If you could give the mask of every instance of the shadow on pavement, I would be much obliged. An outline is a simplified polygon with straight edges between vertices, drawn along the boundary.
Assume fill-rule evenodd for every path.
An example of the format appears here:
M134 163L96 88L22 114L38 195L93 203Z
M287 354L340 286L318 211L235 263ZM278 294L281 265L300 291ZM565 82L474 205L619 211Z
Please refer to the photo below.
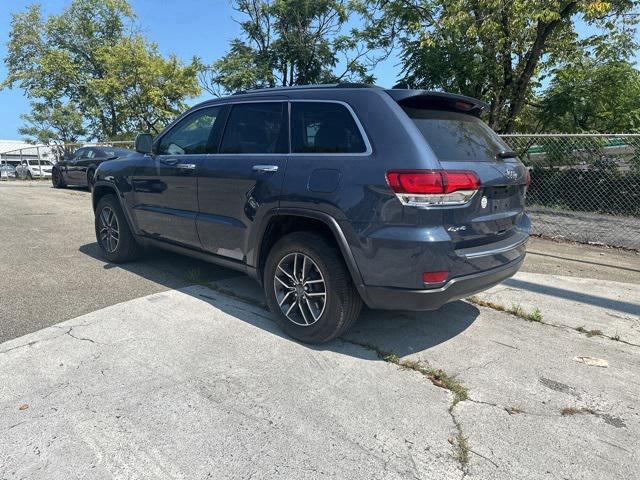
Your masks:
M217 282L232 281L234 286L243 293L237 296L242 301L245 297L250 297L248 308L244 310L226 301L213 290L211 295L198 293L193 295L230 315L282 337L287 338L276 325L270 312L255 306L265 303L263 295L256 283L247 276L238 272L184 256L158 250L149 250L140 261L119 265L105 262L96 242L79 247L80 252L103 262L105 269L120 268L172 289L177 289L196 283L209 283L215 286ZM375 345L394 352L398 357L426 350L432 347L445 342L465 331L478 317L479 311L475 306L461 301L457 301L446 305L437 311L428 312L378 311L364 307L357 323L342 339L350 342ZM345 354L345 348L339 345L340 340L321 345L305 345L313 350L338 350ZM349 350L350 354L360 355L365 352L361 348ZM196 270L201 277L199 282L190 278ZM260 318L270 322L254 321L256 315ZM369 353L365 358L372 358ZM247 290L251 295L244 294Z

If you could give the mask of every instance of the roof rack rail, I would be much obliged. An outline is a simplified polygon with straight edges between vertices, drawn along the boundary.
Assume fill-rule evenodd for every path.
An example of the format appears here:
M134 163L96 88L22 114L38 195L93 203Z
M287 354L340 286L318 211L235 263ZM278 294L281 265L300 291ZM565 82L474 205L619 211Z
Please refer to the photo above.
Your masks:
M342 83L326 84L298 85L294 86L274 87L257 88L245 90L241 90L233 93L233 95L249 94L271 92L275 92L297 90L301 90L327 88L380 88L374 85L364 83L348 82L340 82Z

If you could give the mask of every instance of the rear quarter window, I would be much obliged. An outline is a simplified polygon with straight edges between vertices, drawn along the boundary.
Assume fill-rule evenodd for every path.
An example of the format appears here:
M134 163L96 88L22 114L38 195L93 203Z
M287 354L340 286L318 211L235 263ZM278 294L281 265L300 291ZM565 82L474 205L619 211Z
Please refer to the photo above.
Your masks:
M365 142L355 121L349 110L342 104L326 102L291 102L291 131L292 153L364 153L366 149Z
M471 115L447 111L410 108L404 107L404 111L413 121L440 161L494 161L500 151L510 150L507 146L493 130L480 119Z

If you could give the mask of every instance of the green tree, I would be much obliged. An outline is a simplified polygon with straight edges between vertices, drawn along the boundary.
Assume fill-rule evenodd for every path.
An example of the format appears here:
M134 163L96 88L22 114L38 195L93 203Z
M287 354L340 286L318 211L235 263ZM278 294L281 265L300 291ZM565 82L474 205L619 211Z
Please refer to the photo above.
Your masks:
M33 102L31 105L31 113L20 116L25 121L25 125L19 129L19 133L35 143L76 143L87 134L82 116L77 106L72 104L65 104L57 101L52 103L47 103Z
M242 38L234 39L227 54L212 65L202 77L202 84L210 92L217 95L223 92L231 92L249 88L282 86L343 81L360 81L369 82L374 79L367 73L375 60L369 56L370 51L361 41L356 30L346 31L351 8L348 0L234 0L234 7L243 17L241 22Z
M537 115L538 121L548 131L575 133L593 132L608 133L634 132L640 130L640 72L626 61L599 62L588 57L560 69L556 72L548 88L544 91Z
M397 44L400 50L403 80L412 87L442 89L481 98L489 102L488 122L494 129L505 132L513 131L519 116L544 77L554 66L580 54L586 49L597 51L616 51L620 57L625 58L635 47L633 40L635 17L627 15L637 4L636 0L487 0L370 0L361 5L360 10L366 18L365 32L370 40L382 47L390 48ZM578 37L575 24L578 20L598 28L599 33L586 39Z
M199 93L196 60L185 66L174 57L166 59L159 54L155 45L145 40L133 27L134 13L126 0L73 0L68 8L60 14L43 19L38 5L31 5L26 11L13 15L7 56L4 61L9 74L2 84L3 87L20 87L39 110L32 113L28 134L38 137L38 132L33 129L42 124L42 116L48 113L52 116L45 123L46 130L56 130L60 124L53 116L59 117L63 109L76 108L82 117L82 126L90 136L100 140L130 138L134 132L142 129L157 132L172 118L185 108L184 100Z

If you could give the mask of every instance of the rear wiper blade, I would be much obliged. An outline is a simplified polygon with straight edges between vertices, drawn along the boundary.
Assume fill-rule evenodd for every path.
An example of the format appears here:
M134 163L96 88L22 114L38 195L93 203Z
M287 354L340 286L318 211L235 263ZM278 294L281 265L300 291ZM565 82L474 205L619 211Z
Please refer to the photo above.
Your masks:
M505 150L498 152L496 155L496 157L501 158L515 158L517 157L517 153L513 151L509 150Z

